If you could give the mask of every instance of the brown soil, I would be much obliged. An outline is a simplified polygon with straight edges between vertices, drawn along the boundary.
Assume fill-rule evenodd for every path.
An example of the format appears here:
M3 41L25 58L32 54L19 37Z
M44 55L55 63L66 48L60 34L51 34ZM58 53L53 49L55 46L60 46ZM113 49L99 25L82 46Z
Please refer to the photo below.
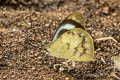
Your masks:
M120 53L120 0L30 0L3 0L5 1L0 1L1 2L0 11L0 80L116 80L118 76L118 78L120 78L120 74L118 70L114 68L112 60L111 62L111 57ZM63 59L59 59L49 55L49 54L44 48L45 44L48 44L52 38L58 26L69 14L74 12L80 12L84 15L85 19L85 23L86 29L92 36L94 40L95 46L95 54L94 61L86 63L82 62L75 62L76 66L72 69L70 64L70 66L63 65L62 63L68 61ZM118 41L117 43L112 40L98 41L96 41L97 38L108 37L110 36L117 40ZM57 64L61 64L62 65L57 65ZM53 67L56 65L56 68Z

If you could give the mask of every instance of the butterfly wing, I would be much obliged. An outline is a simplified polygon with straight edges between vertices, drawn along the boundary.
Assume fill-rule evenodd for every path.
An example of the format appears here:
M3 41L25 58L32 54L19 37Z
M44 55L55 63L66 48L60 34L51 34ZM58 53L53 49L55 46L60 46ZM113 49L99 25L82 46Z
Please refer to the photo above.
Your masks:
M82 29L78 28L74 28L64 33L58 38L50 45L50 49L49 50L51 54L52 55L58 58L70 59L76 61L92 61L94 56L94 49L93 40L91 36L85 31Z

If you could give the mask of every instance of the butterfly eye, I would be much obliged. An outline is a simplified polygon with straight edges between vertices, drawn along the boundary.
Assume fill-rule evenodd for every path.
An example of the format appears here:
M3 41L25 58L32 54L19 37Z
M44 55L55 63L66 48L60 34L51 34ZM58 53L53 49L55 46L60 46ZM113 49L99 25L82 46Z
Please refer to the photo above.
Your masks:
M48 50L48 52L50 48L50 44L46 44L44 47L44 49Z

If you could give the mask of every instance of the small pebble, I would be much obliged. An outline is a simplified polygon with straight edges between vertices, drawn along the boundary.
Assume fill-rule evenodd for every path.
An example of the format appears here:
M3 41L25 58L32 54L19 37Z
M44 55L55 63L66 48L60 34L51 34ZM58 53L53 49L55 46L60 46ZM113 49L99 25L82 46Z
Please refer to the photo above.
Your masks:
M109 12L109 7L104 7L103 9L103 13L108 14Z

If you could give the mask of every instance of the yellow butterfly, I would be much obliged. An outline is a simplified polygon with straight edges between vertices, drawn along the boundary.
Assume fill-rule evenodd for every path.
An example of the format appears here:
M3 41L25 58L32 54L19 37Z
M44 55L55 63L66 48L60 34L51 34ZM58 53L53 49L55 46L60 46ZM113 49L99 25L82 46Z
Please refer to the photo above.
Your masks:
M92 61L94 56L94 47L93 40L89 33L84 30L84 27L82 27L83 25L81 21L83 20L79 19L78 18L79 14L81 17L81 14L79 13L77 13L77 17L76 18L76 13L74 13L69 16L67 18L60 26L56 32L51 43L48 47L47 49L50 53L51 55L56 57L59 58L70 59L76 61L84 61L89 62L87 61ZM79 20L77 21L74 20Z

